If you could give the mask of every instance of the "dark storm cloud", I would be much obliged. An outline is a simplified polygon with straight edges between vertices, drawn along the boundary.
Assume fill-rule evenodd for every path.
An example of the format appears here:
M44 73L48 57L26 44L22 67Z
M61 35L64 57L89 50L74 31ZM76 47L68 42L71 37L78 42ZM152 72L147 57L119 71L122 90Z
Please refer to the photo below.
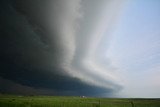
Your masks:
M64 20L63 17L67 18L72 22L77 19L76 13L72 12L68 15L64 15L66 11L63 10L66 8L71 7L70 4L66 7L65 6L66 1L62 0L43 0L45 1L39 0L1 0L0 7L0 60L0 74L1 80L0 78L1 83L0 87L1 87L0 91L3 92L20 93L34 93L37 89L37 94L67 95L100 95L104 93L108 93L108 95L115 91L111 88L105 88L99 87L93 84L91 85L76 77L69 76L66 72L67 70L62 67L64 61L65 65L66 58L70 58L74 52L74 47L70 49L71 46L75 45L73 40L73 45L72 43L65 47L64 44L61 44L60 36L59 36L61 32L67 33L62 28L59 32L59 27L63 26L63 23L59 25L57 21L61 21ZM49 4L55 2L52 6L54 8L53 11L53 30L48 26L47 15L50 14L46 11L50 8ZM24 89L29 90L24 92L17 90L22 90ZM70 20L70 16L75 17L73 20ZM64 26L69 23L64 22ZM13 90L9 89L13 86ZM66 47L69 49L66 52ZM62 20L58 19L62 17ZM69 11L72 11L72 7L71 9ZM71 37L67 39L72 39ZM115 86L118 88L120 86Z

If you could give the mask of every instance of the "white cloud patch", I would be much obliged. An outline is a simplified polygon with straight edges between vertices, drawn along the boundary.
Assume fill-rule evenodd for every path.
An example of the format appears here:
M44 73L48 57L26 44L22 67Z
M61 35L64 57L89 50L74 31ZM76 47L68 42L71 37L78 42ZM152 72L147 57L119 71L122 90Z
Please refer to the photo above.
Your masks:
M97 86L110 89L117 90L120 88L120 82L116 76L116 75L113 71L115 70L109 70L105 68L110 68L110 65L100 63L102 62L101 58L104 57L105 59L104 53L101 57L99 51L98 53L100 47L104 47L101 43L104 38L106 38L106 32L110 32L111 29L115 22L118 15L118 14L122 8L121 7L124 2L120 2L115 0L111 1L102 0L101 2L95 0L91 1L73 0L68 1L64 0L60 0L57 4L52 4L55 5L53 9L54 13L58 13L50 17L51 30L56 27L59 34L59 41L64 49L65 56L61 64L64 69L69 76L78 78L82 81ZM100 51L102 52L106 52L107 48L103 50ZM53 24L52 19L54 19L53 21L56 21L56 24L55 23ZM54 18L56 17L56 20Z

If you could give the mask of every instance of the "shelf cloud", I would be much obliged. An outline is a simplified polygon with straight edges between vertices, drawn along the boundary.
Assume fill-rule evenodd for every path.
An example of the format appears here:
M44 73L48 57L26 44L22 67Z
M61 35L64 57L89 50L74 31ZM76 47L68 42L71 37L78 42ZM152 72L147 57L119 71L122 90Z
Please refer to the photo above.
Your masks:
M0 33L1 37L0 42L1 43L0 47L1 51L0 55L1 59L0 66L1 64L0 80L2 81L0 91L5 93L34 94L36 91L36 94L59 95L78 95L101 96L114 96L114 93L117 92L123 88L122 84L119 79L114 66L111 64L111 60L105 56L108 48L110 37L110 32L116 21L124 3L124 1L110 0L100 0L102 1L94 0L44 0L46 1L38 0L2 0L0 4ZM13 87L13 90L10 88Z

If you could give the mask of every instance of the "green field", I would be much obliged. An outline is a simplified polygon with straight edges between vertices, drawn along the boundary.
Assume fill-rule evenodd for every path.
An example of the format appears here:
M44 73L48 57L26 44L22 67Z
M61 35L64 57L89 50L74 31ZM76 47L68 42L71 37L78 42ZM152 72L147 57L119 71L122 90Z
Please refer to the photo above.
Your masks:
M0 98L0 107L160 107L160 99L125 99L107 98L88 98L72 97L68 97L50 96L17 96L1 95Z

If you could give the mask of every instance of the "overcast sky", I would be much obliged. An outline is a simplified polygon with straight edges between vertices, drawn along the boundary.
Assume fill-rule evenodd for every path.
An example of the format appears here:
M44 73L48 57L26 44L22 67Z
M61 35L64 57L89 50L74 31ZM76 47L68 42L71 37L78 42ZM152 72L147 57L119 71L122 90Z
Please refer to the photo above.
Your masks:
M0 44L1 51L0 55L1 59L0 64L1 68L0 77L0 89L1 93L23 94L28 95L32 94L43 95L81 95L103 97L160 97L160 75L160 19L160 0L47 0L43 1L39 0L2 0L0 4Z

